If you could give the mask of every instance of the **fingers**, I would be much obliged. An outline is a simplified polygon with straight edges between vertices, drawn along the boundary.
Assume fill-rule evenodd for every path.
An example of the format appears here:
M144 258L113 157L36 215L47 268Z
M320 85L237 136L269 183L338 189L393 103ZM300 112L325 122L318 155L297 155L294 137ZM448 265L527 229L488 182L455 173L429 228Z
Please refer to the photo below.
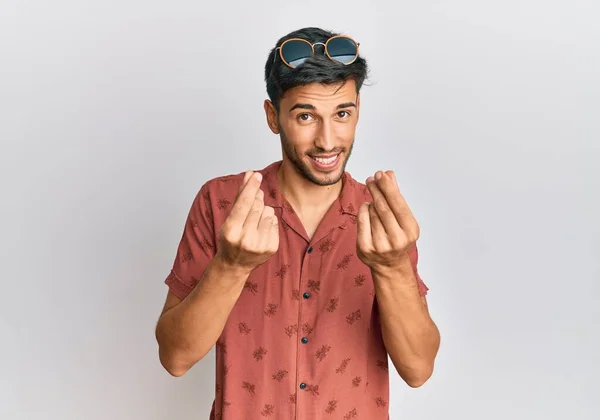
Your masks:
M255 204L256 195L260 189L260 185L262 180L262 175L257 172L253 173L250 171L245 174L245 181L233 205L228 219L234 224L241 226L244 224L251 210Z
M252 171L246 171L244 177L242 184L239 190L241 191L246 184L250 177L253 173Z
M256 233L258 236L258 240L260 244L260 248L266 252L273 253L277 251L279 247L279 235L278 220L273 207L265 206L264 207L258 226Z
M372 207L378 216L378 222L386 233L391 237L396 237L402 234L401 228L395 215L391 209L385 196L380 188L378 181L370 177L367 181L367 186L372 195L373 201Z
M275 214L273 207L268 206L264 206L260 219L258 223L258 229L261 235L267 235L271 229L278 230L278 219Z
M371 229L369 209L370 205L367 203L362 203L359 208L357 220L357 238L358 248L364 250L372 250L373 248L372 234Z
M406 201L400 191L393 171L387 171L385 172L378 172L376 175L376 181L379 188L386 200L397 221L402 228L413 229L416 221Z
M257 227L264 209L264 192L260 188L256 194L252 207L249 211L244 223L244 228L256 229Z
M374 204L372 202L369 206L369 219L371 227L372 242L375 250L380 251L386 251L389 247L389 241L383 224L378 214Z
M238 201L237 200L247 183L250 177L252 176L253 172L251 171L246 171L244 175L244 176L243 180L238 189L238 191L235 197L234 201Z

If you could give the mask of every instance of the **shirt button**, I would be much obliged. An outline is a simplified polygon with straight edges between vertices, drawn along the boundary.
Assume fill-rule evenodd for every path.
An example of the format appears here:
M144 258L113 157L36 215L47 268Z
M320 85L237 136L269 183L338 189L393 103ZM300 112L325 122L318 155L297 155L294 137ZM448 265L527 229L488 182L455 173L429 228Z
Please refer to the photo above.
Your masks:
M307 292L303 294L303 298L305 299L309 299L310 297L310 293Z
M312 247L309 247L307 251L309 254L312 253L313 249Z
M303 337L301 340L303 344L306 344L308 342L308 338L307 337Z
M300 385L300 389L305 389L306 388L306 384L305 383L301 383Z

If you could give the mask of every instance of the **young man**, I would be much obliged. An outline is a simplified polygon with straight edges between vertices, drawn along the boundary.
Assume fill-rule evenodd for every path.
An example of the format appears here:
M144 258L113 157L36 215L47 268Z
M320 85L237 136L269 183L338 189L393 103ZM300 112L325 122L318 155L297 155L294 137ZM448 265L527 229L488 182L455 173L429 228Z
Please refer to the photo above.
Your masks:
M428 289L417 273L419 227L400 191L393 171L379 171L364 184L353 179L345 170L353 145L360 106L359 92L367 73L366 61L358 55L358 44L350 38L315 28L305 28L281 38L267 59L265 74L269 97L264 106L269 127L281 138L283 158L261 170L213 178L202 186L191 207L173 267L165 282L170 288L156 330L161 364L174 376L182 376L216 344L216 392L210 418L228 420L259 419L389 419L388 354L398 373L411 388L420 386L431 376L440 340L438 331L429 314L425 295Z

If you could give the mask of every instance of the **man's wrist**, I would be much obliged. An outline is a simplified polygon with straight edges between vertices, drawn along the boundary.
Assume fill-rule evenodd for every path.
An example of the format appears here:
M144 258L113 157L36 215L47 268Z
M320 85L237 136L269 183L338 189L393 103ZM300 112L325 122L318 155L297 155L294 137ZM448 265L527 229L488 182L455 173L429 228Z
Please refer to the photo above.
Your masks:
M220 277L224 280L235 281L233 282L241 281L245 282L248 277L252 271L252 269L238 265L239 264L232 263L226 260L218 251L213 259L212 264L214 268L219 274Z
M383 265L381 264L372 266L371 269L373 275L382 280L397 280L398 278L409 277L414 274L414 272L410 258L408 253L403 255L392 265Z
M380 292L398 294L396 293L404 294L408 297L419 293L419 287L412 263L407 253L406 257L402 257L395 266L377 266L371 267L371 270L376 289Z

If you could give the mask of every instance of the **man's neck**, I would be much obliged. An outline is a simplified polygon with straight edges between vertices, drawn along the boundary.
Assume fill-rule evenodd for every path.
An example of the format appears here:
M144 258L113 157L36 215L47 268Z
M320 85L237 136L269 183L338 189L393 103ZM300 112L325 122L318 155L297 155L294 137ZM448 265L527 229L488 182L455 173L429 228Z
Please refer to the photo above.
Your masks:
M325 186L316 185L300 175L290 162L284 161L280 167L278 173L278 179L281 191L283 196L299 214L305 214L312 213L323 214L339 196L342 188L342 180L333 185Z

